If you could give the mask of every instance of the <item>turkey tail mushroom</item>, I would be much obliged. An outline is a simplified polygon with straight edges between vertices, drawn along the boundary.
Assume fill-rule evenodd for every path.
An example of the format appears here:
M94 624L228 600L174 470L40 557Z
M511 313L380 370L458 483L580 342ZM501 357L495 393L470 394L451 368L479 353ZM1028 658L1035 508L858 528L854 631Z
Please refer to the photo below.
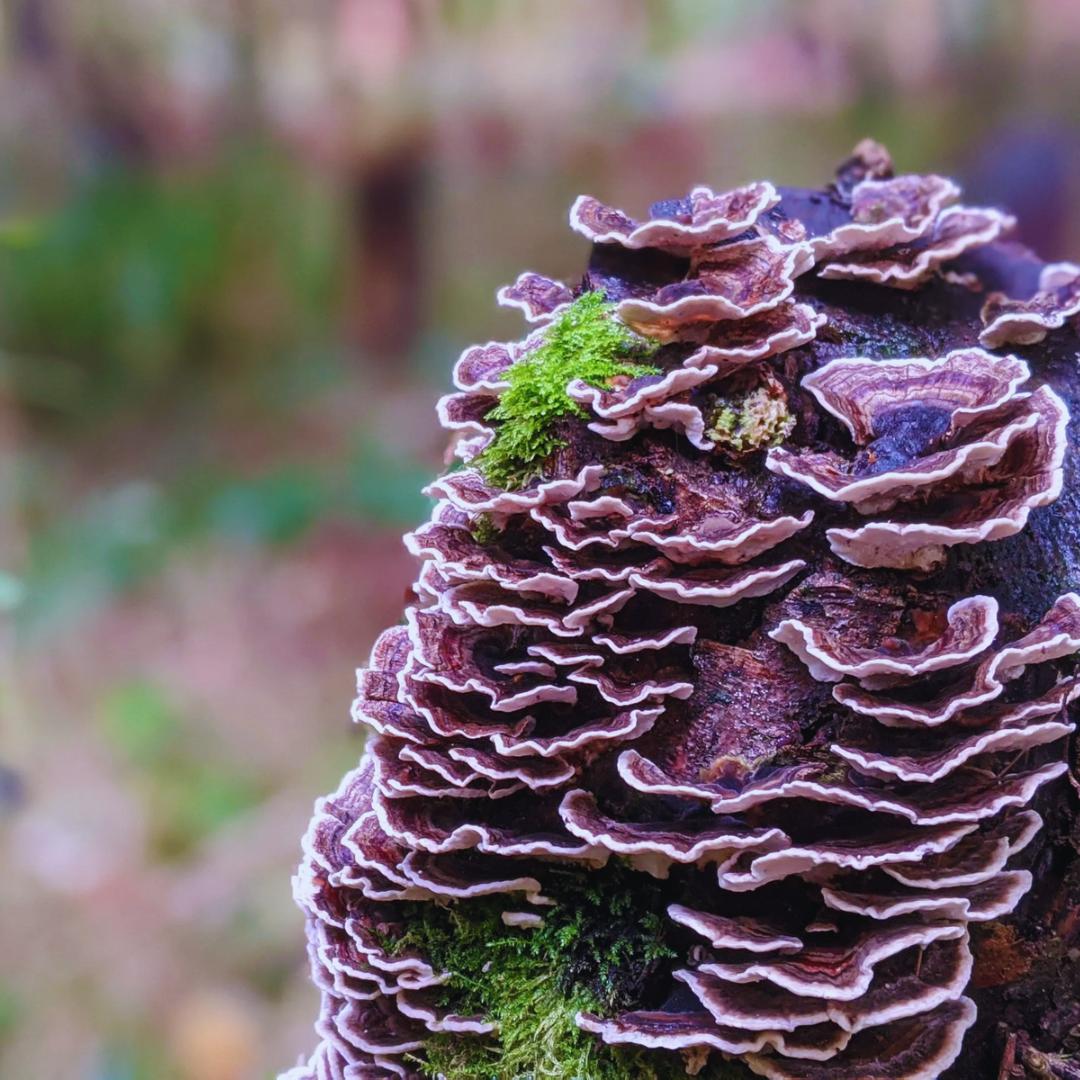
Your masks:
M1009 259L1035 257L996 240L1013 225L1005 213L960 205L957 185L942 176L895 176L885 148L866 141L818 193L754 183L722 193L702 185L635 218L585 195L574 202L569 222L593 247L578 286L529 271L497 294L532 326L521 342L478 345L461 354L437 413L465 464L431 483L432 515L405 538L421 569L403 622L381 634L359 679L353 717L370 732L360 763L314 811L293 889L306 918L312 978L321 996L316 1053L284 1080L370 1080L515 1074L608 1076L757 1075L782 1080L934 1080L952 1067L978 1014L968 995L978 925L1010 916L1033 884L1026 852L1038 843L1045 790L1062 776L1079 681L1070 662L1080 651L1080 597L1050 575L1018 606L1009 568L1065 481L1069 387L1048 377L1036 349L1020 358L987 350L1069 335L1080 304L1073 264L1045 265L1033 294L1012 299L1001 291Z

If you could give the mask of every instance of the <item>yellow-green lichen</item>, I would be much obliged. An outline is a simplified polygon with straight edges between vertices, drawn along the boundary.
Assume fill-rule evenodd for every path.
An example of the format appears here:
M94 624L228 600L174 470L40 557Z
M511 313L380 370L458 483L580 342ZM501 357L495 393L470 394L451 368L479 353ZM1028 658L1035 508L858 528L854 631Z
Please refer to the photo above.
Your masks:
M707 424L707 436L720 448L736 454L746 453L779 445L790 435L795 425L795 419L788 410L786 397L779 386L770 381L755 386L747 391L717 398Z
M596 387L609 386L615 378L654 374L658 369L638 362L652 354L656 347L614 318L614 307L598 292L589 292L576 299L545 332L541 344L505 371L508 386L487 419L495 424L495 437L475 462L490 483L508 489L519 488L539 475L546 460L566 443L556 428L560 421L587 415L583 407L568 396L567 385L576 378Z

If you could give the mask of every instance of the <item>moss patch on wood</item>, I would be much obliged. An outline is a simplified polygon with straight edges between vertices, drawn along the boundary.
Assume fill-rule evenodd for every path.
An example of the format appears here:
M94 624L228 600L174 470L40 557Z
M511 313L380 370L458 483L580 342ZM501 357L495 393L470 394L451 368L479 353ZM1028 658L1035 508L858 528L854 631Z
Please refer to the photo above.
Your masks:
M449 981L436 991L440 1005L462 1015L482 1015L499 1025L491 1036L433 1035L415 1063L426 1075L464 1080L670 1080L687 1075L685 1062L679 1054L608 1046L576 1026L576 1015L583 1010L606 1015L651 1004L644 998L648 988L664 984L678 954L671 941L676 928L665 915L667 901L661 883L614 862L601 870L554 867L544 890L554 905L529 908L544 919L543 925L532 929L506 927L501 913L528 907L507 897L492 897L448 905L411 903L403 919L408 933L390 943L391 950L418 949L437 968L449 972ZM738 1075L719 1062L697 1075L712 1080Z
M598 387L610 386L613 379L655 374L659 370L642 362L655 351L656 345L634 333L614 317L614 305L607 302L601 292L587 292L572 303L544 333L542 343L504 372L508 387L486 419L495 423L495 437L475 462L490 483L508 489L520 488L539 475L546 460L565 443L555 428L559 420L587 416L586 410L567 395L567 384L577 379Z
M497 543L501 531L489 513L482 513L472 520L471 535L479 544L490 545Z

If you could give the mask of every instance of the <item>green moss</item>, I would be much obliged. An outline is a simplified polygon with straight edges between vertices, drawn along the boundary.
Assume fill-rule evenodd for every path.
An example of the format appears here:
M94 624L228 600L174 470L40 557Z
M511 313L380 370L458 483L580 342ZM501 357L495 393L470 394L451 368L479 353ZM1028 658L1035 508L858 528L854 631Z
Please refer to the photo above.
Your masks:
M495 524L490 514L482 513L474 519L471 531L471 535L479 544L488 545L495 543L501 531Z
M589 292L577 299L547 330L541 345L509 368L505 375L509 386L487 418L497 423L494 440L475 461L490 483L509 489L520 487L538 475L545 461L566 442L555 428L560 420L587 415L584 409L567 395L567 385L576 378L601 388L617 377L629 378L658 372L655 367L627 361L645 359L657 347L613 318L614 305L607 303L600 292Z
M667 904L661 883L613 863L603 870L556 869L544 890L555 905L533 909L546 920L536 929L507 928L500 914L512 905L508 899L496 897L443 907L431 904L410 904L404 914L407 935L388 944L392 949L417 948L451 976L439 992L441 1005L463 1015L481 1014L497 1022L498 1032L488 1037L432 1036L418 1065L428 1075L463 1080L669 1080L687 1075L680 1055L605 1046L595 1037L579 1030L574 1020L579 1010L608 1014L648 1004L648 990L666 983L676 952L671 943L672 925L664 913ZM699 1075L715 1080L722 1074L709 1070Z
M744 392L717 398L707 429L707 435L716 445L735 453L745 453L778 445L789 436L795 425L795 419L787 409L786 397L778 387L766 383L759 384Z

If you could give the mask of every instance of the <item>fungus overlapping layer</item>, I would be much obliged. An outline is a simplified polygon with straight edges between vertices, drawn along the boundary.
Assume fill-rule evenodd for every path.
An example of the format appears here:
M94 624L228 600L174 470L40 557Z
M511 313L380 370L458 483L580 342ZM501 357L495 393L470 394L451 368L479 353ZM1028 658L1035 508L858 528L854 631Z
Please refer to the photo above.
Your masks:
M693 1073L725 1057L772 1078L934 1078L950 1066L971 1023L969 925L1008 915L1032 883L1013 862L1040 830L1033 799L1065 771L1062 750L1080 680L1059 668L1080 650L1080 596L1063 595L1035 625L1019 626L991 595L958 593L924 576L956 547L1012 536L1060 492L1067 409L1022 361L965 344L930 357L878 360L816 352L826 320L815 282L835 278L914 289L1008 225L1003 214L954 206L956 186L940 177L894 177L883 149L863 143L827 192L811 195L754 183L724 194L701 187L637 220L584 195L573 205L570 224L594 243L588 272L578 288L529 272L499 294L537 327L520 343L478 345L462 354L438 413L465 465L431 484L432 516L405 539L422 566L404 623L381 634L359 679L353 717L371 733L360 765L315 809L294 891L307 916L312 975L322 997L317 1052L289 1080L415 1077L441 1069L432 1047L498 1048L506 1033L459 988L490 970L456 971L414 944L422 912L497 911L507 934L536 934L560 908L567 872L602 881L612 867L627 868L660 895L664 961L618 954L649 976L607 999L583 997L575 1035L599 1046L625 1075ZM534 447L499 403L521 385L542 400L554 425L513 484L491 478L492 447ZM995 346L1032 317L1048 332L1065 323L1036 300L993 316ZM575 376L573 350L599 356L588 334L600 324L604 344L629 350ZM557 340L559 385L527 386ZM569 957L555 982L578 995L582 956ZM1060 298L1068 286L1048 272L1042 291Z
M1060 329L1080 314L1080 266L1067 262L1047 264L1041 271L1037 289L1033 295L1025 299L1011 299L1001 292L992 292L984 303L981 313L983 328L980 334L980 342L989 348L997 348L1007 345L1030 345L1040 342L1053 330Z
M858 452L773 449L767 467L806 486L824 499L853 507L868 523L828 530L831 549L844 560L865 567L928 568L941 561L947 547L1003 539L1022 530L1032 510L1054 501L1061 491L1068 413L1064 403L1047 385L1027 391L1028 367L1014 357L998 358L979 349L962 349L936 359L861 360L839 358L809 374L802 382L824 408L845 424Z
M809 242L822 278L860 281L903 289L914 289L925 283L942 267L975 248L989 244L1015 226L1015 219L999 210L955 205L960 190L951 180L935 175L910 175L879 177L870 175L855 184L848 197L846 218L829 230L810 237Z

